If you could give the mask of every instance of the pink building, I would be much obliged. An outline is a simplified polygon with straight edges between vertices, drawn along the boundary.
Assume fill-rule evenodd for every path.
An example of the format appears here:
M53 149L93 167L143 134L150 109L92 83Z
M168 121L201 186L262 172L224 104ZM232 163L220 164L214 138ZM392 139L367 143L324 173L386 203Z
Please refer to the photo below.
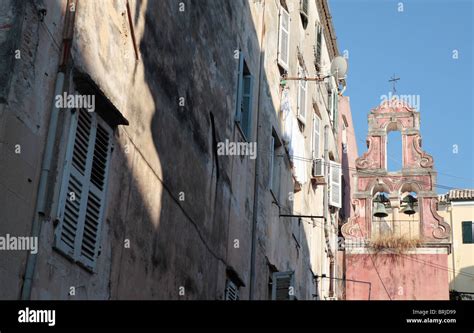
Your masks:
M351 199L355 190L351 181L356 171L355 163L358 156L358 152L354 126L353 125L350 104L350 97L346 96L339 96L338 103L338 122L339 126L337 139L338 143L338 152L342 170L342 179L341 183L342 189L342 206L339 211L339 228L355 215L354 207L351 203ZM342 236L340 233L339 248L337 262L338 262L336 276L340 285L338 299L345 299L343 282L344 278L345 252L343 247Z
M351 181L353 214L342 228L342 233L345 238L345 262L346 300L438 300L449 299L448 266L448 255L450 251L449 226L437 212L438 197L435 190L436 176L433 166L433 158L421 149L420 122L420 114L408 105L393 99L370 111L368 116L369 130L367 138L368 151L356 160L356 170ZM402 170L395 172L387 172L387 134L391 131L400 131L402 136Z

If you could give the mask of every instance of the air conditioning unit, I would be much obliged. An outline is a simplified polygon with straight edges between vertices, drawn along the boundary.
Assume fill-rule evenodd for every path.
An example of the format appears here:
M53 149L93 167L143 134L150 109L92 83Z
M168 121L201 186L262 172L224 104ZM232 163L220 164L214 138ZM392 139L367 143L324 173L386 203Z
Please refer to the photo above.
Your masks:
M325 171L324 164L324 160L322 159L313 159L312 170L312 177L313 179L324 180L325 176L324 169Z

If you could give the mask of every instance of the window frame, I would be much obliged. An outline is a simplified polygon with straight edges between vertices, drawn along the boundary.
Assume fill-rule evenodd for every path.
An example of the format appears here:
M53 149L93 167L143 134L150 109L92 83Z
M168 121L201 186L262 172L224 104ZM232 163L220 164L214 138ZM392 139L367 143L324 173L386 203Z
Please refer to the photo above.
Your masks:
M313 118L312 139L312 152L313 160L320 158L320 154L321 132L321 120L318 115L314 112L313 113Z
M253 98L254 78L249 69L244 55L241 50L239 53L239 62L238 75L237 90L236 109L235 120L241 133L246 141L250 142L252 136L253 122ZM247 92L245 89L245 85L244 83L247 78L249 81L249 88ZM248 98L248 109L245 111L244 102L244 98Z
M280 201L281 183L281 161L278 155L278 151L282 147L282 143L277 134L275 130L272 127L272 133L270 143L270 170L269 189L277 203ZM275 188L275 180L277 183L277 188ZM277 174L274 172L277 171Z
M224 299L227 301L236 301L240 300L240 297L239 288L238 284L234 282L229 278L227 278L226 283ZM231 291L233 291L233 294L235 295L235 299L230 292Z
M322 63L321 65L322 59L322 54L323 32L323 28L320 22L316 22L316 40L314 48L315 48L314 53L315 60L315 65L317 72L320 72L322 68Z
M474 244L474 222L472 221L462 221L461 226L462 240L462 244ZM465 226L470 226L470 237L468 234L465 234Z
M302 25L304 30L306 30L308 25L310 8L309 1L310 0L300 0L300 16Z
M306 124L308 97L307 80L303 79L307 77L307 73L304 67L304 66L299 63L298 64L298 76L301 80L298 80L298 85L297 108L297 116L298 120L304 124ZM301 95L303 91L304 93L304 98L303 105L301 105L302 101L301 100Z
M329 203L329 205L334 207L341 208L342 208L342 171L341 164L333 161L329 161L329 177L328 184L330 184ZM337 197L339 198L339 201L334 200L334 191L337 187L339 189ZM336 182L334 179L334 174L337 173L338 180Z
M295 284L295 271L288 271L284 272L274 272L272 275L272 300L281 300L283 299L278 299L278 294L277 292L279 280L280 281L284 279L289 279L289 285L288 290L291 286L293 289L293 295L292 293L291 295L289 290L288 293L288 299L285 298L284 300L294 300L295 298L296 291Z
M291 17L287 9L286 9L280 4L279 17L278 39L277 58L277 62L283 69L287 71L289 70L290 52L290 47L291 25ZM287 58L286 61L282 58L283 44L282 46L283 36L283 32L287 37L286 54ZM286 30L283 25L283 18L284 14L288 19L288 27Z
M112 158L113 142L114 138L113 133L113 128L103 120L97 112L88 112L87 110L73 109L70 112L69 123L65 124L68 134L63 153L62 171L59 176L57 204L53 206L56 216L57 225L54 234L53 248L65 257L83 267L90 272L95 272L97 261L101 246L102 229L104 224L106 207L110 168ZM74 166L73 159L78 130L79 116L81 112L89 114L91 122L87 146L86 165L81 178L80 191L79 212L76 221L76 229L74 233L74 245L68 244L62 240L63 232L65 225L64 220L67 202L70 198L69 186L70 186L71 176L76 178L81 171ZM88 258L82 254L82 250L85 230L86 226L86 217L89 212L91 195L100 200L100 206L97 218L97 229L95 234L94 251L92 258ZM102 191L92 180L92 172L96 150L97 133L99 126L105 131L108 141L105 159L106 163L104 169Z

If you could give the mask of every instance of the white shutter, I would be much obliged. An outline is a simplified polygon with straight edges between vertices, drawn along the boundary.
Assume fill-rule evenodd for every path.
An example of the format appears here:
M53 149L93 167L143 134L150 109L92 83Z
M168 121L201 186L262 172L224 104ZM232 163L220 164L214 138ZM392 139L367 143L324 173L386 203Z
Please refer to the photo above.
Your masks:
M294 275L294 271L289 271L287 272L279 272L273 273L272 278L272 300L293 300L295 296Z
M322 26L318 23L317 22L316 32L316 36L315 55L315 62L317 71L319 72L321 68L321 60L322 40Z
M278 62L284 69L288 71L289 67L290 37L290 16L288 12L285 8L281 7L280 6L279 23L279 32L278 55Z
M80 217L84 210L84 203L83 198L85 177L87 162L89 154L89 150L92 126L92 121L89 115L79 117L79 113L75 109L71 119L71 124L66 152L63 175L61 186L58 217L60 222L57 229L55 246L60 250L71 257L75 258L75 250L77 246L78 230Z
M307 81L305 80L299 80L298 99L298 117L304 124L306 120L306 115L307 93ZM299 66L298 68L299 78L303 78L306 76L303 67Z
M74 112L71 122L70 134L66 155L58 209L59 224L56 231L55 247L62 252L91 269L94 267L100 244L100 234L104 211L106 189L111 148L112 130L94 113L90 113L84 110Z
M330 162L330 169L329 178L330 188L329 205L340 208L342 207L342 193L341 195L342 188L341 183L342 175L341 164L331 161Z
M274 179L274 174L273 174L275 159L275 153L274 149L275 145L275 139L272 134L270 144L270 172L269 187L271 190L275 190L273 189Z
M307 18L309 15L309 0L300 0L300 12L306 16Z
M333 115L333 127L335 132L337 132L339 119L338 110L338 90L337 88L333 90Z
M334 120L333 115L334 115L333 111L334 103L334 96L333 89L331 89L329 93L328 104L328 109L331 125L332 125Z
M239 289L236 284L231 281L232 280L227 280L226 285L225 296L225 300L229 300L234 301L239 300Z
M318 116L314 114L313 115L313 159L319 158L320 140L320 120Z

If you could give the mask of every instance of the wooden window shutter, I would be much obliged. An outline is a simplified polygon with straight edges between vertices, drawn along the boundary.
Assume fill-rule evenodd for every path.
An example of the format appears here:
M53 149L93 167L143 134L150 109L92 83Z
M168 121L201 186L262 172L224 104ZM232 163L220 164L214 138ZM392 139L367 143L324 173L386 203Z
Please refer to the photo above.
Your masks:
M105 200L112 141L112 129L95 113L90 113L84 110L76 110L72 115L70 131L67 147L59 201L58 212L59 223L55 235L55 247L62 252L89 269L94 269L100 243L100 235L105 207Z
M240 125L242 121L242 109L243 87L244 65L244 57L241 51L239 54L238 81L237 82L237 89L236 110L236 120Z
M338 90L336 87L333 91L333 128L336 133L338 129L339 114L338 116Z
M473 222L469 221L463 221L462 224L462 235L463 243L466 244L470 244L474 243L474 233Z
M329 178L330 186L329 205L340 208L342 207L342 198L341 194L342 188L341 183L342 175L341 164L331 161L330 162L330 169Z
M253 83L253 79L252 75L243 75L243 90L241 106L242 111L241 114L241 123L242 129L245 135L247 140L251 141L252 121L252 113Z
M328 112L331 124L332 126L333 118L333 105L334 107L333 98L333 91L330 87L330 85L328 85Z
M239 289L237 285L235 283L228 279L226 283L225 298L225 300L229 300L234 301L239 300Z
M300 120L305 124L306 116L307 94L307 81L305 80L299 80L298 99L298 116ZM299 66L298 70L299 78L305 78L306 74L304 68L300 66Z
M269 168L270 173L269 184L269 188L272 190L274 190L274 177L277 176L273 174L275 159L275 139L272 134L270 142L270 170Z
M314 114L313 117L313 159L315 159L319 157L320 143L320 120L318 116Z
M280 8L279 21L279 32L278 55L278 62L284 69L288 71L289 67L290 38L290 16L287 10L281 6Z
M300 0L300 11L306 15L307 16L309 16L309 0Z
M272 300L292 300L295 298L294 275L294 271L289 271L287 272L277 272L273 273L272 278Z
M315 51L315 60L316 70L319 71L321 70L321 63L322 43L322 26L318 23L316 27L316 40Z

